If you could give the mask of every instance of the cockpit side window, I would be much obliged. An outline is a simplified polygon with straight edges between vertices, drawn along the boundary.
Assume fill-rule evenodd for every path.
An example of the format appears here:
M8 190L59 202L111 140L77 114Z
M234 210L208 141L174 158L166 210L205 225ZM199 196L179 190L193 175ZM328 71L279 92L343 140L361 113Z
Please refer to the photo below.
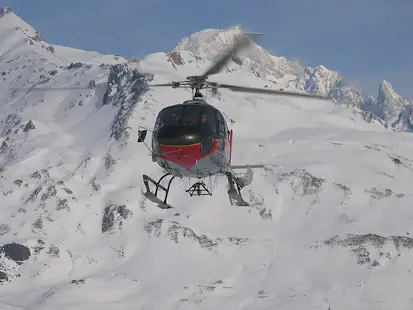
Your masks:
M217 125L218 136L221 138L226 138L227 136L227 130L225 125L225 121L223 117L219 111L216 111L217 122L216 126Z

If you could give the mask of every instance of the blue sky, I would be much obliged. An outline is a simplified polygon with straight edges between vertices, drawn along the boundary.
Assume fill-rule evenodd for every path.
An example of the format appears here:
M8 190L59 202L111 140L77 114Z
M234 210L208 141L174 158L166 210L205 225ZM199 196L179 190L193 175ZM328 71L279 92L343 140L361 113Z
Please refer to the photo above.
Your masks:
M106 53L118 54L126 57L141 56L151 52L170 51L181 38L197 31L207 28L226 28L236 24L242 24L247 30L264 32L264 37L260 38L258 43L275 55L298 58L306 65L314 66L322 63L327 68L336 70L346 77L356 82L371 94L376 95L379 82L383 79L388 80L401 95L413 100L413 0L237 0L207 1L171 0L0 0L0 7L9 6L17 14L39 31L49 43L58 44Z

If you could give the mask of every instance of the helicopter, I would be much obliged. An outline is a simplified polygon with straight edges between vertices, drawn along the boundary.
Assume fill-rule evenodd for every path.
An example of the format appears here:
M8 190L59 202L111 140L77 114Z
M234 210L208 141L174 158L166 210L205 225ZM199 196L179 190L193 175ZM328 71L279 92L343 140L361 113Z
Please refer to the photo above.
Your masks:
M195 183L184 190L191 196L212 195L212 186L207 186L204 179L214 176L226 176L228 183L228 194L231 205L244 206L250 205L242 198L241 189L253 182L253 169L263 169L266 165L260 164L232 165L234 131L229 129L228 125L221 111L205 100L201 90L210 90L215 91L219 88L227 89L235 92L304 97L323 99L329 99L328 97L315 94L284 91L284 89L276 90L268 88L256 88L226 84L208 81L209 76L219 73L233 56L242 49L249 46L260 33L256 33L241 31L234 39L233 44L217 58L209 68L202 74L187 77L185 81L174 81L162 84L147 84L148 88L155 87L187 88L192 90L192 98L180 103L165 107L158 113L153 129L138 126L138 143L143 143L150 150L152 161L157 163L166 172L156 181L144 173L143 182L146 190L143 195L162 209L169 209L173 207L166 202L173 182L175 178L197 179ZM56 88L56 90L69 89L91 89L101 87L112 87L108 85L102 86L94 85L83 87ZM153 133L150 147L145 142L149 130ZM29 90L53 90L49 88L33 88ZM163 200L159 195L160 191L164 192ZM160 184L169 178L166 185ZM243 173L236 172L243 169L247 171ZM27 88L17 88L13 90L21 90ZM154 191L150 188L154 186Z
M147 175L143 175L143 180L146 190L143 195L163 209L172 208L167 202L172 181L176 178L194 178L198 180L185 190L191 196L212 195L212 190L205 184L204 179L215 175L225 175L228 181L228 193L231 205L246 206L250 205L242 198L241 189L251 183L253 179L253 169L266 168L263 164L232 165L234 131L230 129L221 111L208 103L204 98L201 89L213 89L224 88L232 91L239 92L279 95L300 96L326 99L326 97L307 93L299 93L263 88L255 88L225 84L207 81L209 76L220 72L231 58L240 50L253 43L253 38L262 34L242 32L236 37L232 46L219 57L208 70L201 75L187 77L185 81L174 81L164 84L152 84L148 87L191 88L193 98L180 103L163 108L158 114L152 132L151 147L147 146L152 155L152 160L165 170L165 174L156 181ZM141 127L138 131L138 143L144 143L149 129ZM159 197L159 191L164 191L164 200ZM240 169L246 169L245 173L236 173ZM160 183L169 179L166 186ZM154 186L153 192L150 185Z

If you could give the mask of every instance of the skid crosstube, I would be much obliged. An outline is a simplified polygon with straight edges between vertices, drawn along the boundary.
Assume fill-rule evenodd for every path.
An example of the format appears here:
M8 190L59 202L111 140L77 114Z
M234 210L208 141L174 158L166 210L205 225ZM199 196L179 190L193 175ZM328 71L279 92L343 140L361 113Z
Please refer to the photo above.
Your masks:
M175 176L173 176L168 173L164 175L160 178L158 182L154 181L153 179L146 175L143 175L143 180L146 188L146 192L144 194L145 198L146 197L153 202L157 204L159 208L163 209L167 209L172 208L171 206L167 204L167 200L171 184ZM160 184L163 179L167 177L167 176L171 176L171 179L169 180L167 188ZM158 193L159 189L165 192L165 196L163 201L158 197ZM156 186L155 187L155 192L152 192L150 188L149 183L151 183Z

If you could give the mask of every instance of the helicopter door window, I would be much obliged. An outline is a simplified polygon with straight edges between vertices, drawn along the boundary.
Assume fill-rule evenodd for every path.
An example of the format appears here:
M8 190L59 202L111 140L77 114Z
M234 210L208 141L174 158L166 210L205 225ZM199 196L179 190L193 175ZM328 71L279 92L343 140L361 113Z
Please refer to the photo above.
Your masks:
M218 136L221 138L226 138L227 135L226 130L225 121L220 113L217 110L217 124Z

